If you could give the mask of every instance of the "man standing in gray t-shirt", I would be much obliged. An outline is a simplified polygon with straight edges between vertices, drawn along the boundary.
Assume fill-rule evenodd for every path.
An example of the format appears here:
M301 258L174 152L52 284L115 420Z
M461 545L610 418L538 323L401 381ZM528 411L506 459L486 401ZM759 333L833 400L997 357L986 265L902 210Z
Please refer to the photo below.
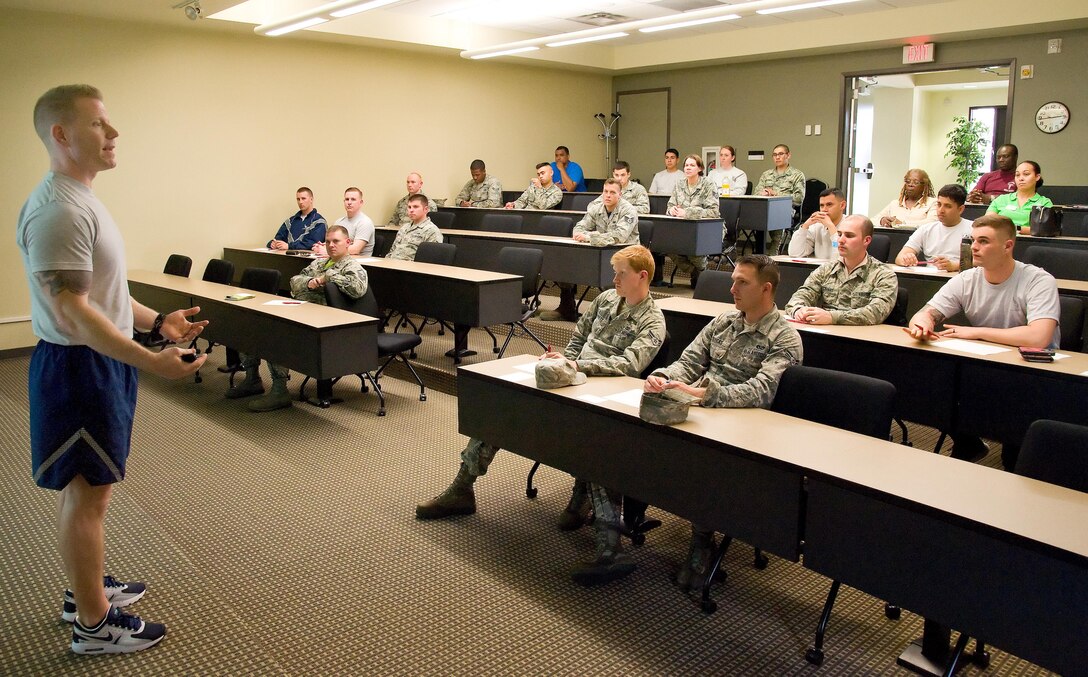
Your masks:
M134 327L180 343L193 340L208 322L189 322L199 307L159 314L129 297L123 239L110 214L91 189L98 172L114 168L117 131L111 126L99 90L87 85L68 85L49 90L38 101L34 110L34 128L49 152L50 170L22 207L16 232L31 293L31 322L39 339L28 370L32 467L36 484L59 492L59 548L69 588L64 594L62 618L74 624L70 648L76 653L113 653L138 651L155 645L165 636L165 627L119 610L145 595L143 583L124 583L104 574L104 523L114 483L123 480L135 407L137 367L171 379L194 373L206 361L188 349L170 348L154 353L131 339Z

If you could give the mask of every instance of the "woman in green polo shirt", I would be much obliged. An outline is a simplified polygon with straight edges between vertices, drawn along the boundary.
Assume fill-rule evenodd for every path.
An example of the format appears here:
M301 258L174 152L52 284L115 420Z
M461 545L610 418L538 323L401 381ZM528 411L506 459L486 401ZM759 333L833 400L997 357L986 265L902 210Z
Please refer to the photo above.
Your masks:
M1053 203L1050 199L1036 192L1036 188L1043 185L1043 181L1039 164L1033 161L1022 161L1016 168L1014 178L1017 188L1015 192L1002 195L994 198L987 211L995 213L1010 218L1019 229L1021 234L1030 234L1029 220L1032 207L1037 205L1050 207Z

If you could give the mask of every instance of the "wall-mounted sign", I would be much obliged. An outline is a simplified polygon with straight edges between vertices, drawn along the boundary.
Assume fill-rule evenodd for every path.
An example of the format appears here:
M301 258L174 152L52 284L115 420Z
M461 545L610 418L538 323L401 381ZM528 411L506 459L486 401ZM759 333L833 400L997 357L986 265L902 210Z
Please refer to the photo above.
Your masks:
M929 63L935 61L935 43L925 43L919 44L904 45L903 49L903 64L908 64Z

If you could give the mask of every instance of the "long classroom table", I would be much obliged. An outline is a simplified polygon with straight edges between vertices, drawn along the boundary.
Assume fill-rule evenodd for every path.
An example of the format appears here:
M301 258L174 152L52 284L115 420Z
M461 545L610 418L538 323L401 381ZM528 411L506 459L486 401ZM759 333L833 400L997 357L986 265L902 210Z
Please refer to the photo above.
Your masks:
M1054 247L1079 251L1088 251L1088 238L1068 236L1058 237L1037 237L1017 234L1014 249L1014 259L1023 260L1028 249L1035 246ZM874 234L883 234L889 237L891 241L890 254L889 258L893 261L915 230L914 228L900 228L874 227ZM965 211L964 218L970 218Z
M641 422L631 392L641 390L642 381L628 377L592 378L584 385L552 390L537 389L531 378L532 356L519 356L458 369L458 415L460 432L646 501L692 521L732 535L796 562L803 553L803 566L970 634L1055 671L1077 673L1088 659L1088 634L1083 632L1084 610L1088 604L1088 541L1082 535L1088 519L1088 495L1033 480L759 409L691 409L688 420L673 427ZM525 435L526 421L549 435Z
M143 270L129 270L129 286L131 295L144 304L167 311L200 305L199 320L210 320L201 337L271 361L317 379L326 379L374 370L378 367L377 338L378 319L318 304L278 305L285 301L282 297L245 290L238 287ZM254 298L240 301L227 301L226 296L241 292L253 294Z
M890 325L856 326L795 324L803 340L804 364L876 377L893 383L897 389L896 416L945 431L956 430L1019 445L1030 423L1043 417L1088 426L1088 353L1060 352L1067 356L1050 364L1025 362L1014 348L981 342L944 339L931 344L916 341L899 328ZM734 308L733 304L674 297L655 301L664 314L670 337L670 360L675 360L701 329L715 317ZM985 356L944 346L999 351Z
M384 308L446 321L454 325L454 348L447 353L458 364L463 357L475 354L467 348L467 335L471 328L511 322L521 318L521 277L484 270L371 257L357 257L367 271L369 282L379 304ZM306 256L292 256L266 249L224 248L224 258L234 262L237 274L246 267L274 268L281 271L281 289L289 290L290 277L300 272L314 259Z

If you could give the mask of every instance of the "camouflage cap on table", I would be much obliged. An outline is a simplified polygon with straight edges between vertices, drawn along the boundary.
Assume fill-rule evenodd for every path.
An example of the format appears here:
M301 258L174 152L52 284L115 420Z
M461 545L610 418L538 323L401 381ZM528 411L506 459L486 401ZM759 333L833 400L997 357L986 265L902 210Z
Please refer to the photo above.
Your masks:
M546 359L538 360L535 367L536 386L543 389L553 389L567 386L584 384L586 380L586 374L580 372L565 359Z
M698 399L676 389L669 389L658 393L644 392L641 398L639 413L640 418L647 422L664 425L672 425L685 421L687 417L689 406Z

